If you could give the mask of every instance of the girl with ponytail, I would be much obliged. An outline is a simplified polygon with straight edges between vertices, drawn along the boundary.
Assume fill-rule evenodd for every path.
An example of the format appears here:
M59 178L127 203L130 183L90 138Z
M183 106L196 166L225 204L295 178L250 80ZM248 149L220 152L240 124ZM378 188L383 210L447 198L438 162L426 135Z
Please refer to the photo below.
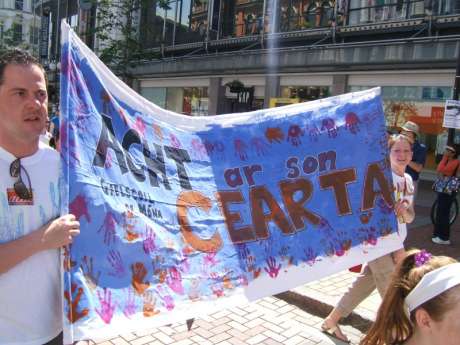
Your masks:
M398 265L387 290L377 314L376 321L362 340L359 345L460 345L460 263L450 257L442 256L433 256L423 250L411 250Z

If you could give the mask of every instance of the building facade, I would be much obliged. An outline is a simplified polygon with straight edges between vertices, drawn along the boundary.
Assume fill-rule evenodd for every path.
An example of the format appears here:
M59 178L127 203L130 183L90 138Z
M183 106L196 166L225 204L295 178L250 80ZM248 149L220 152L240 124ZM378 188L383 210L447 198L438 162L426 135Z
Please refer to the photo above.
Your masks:
M36 54L38 50L39 42L40 18L34 11L35 0L0 0L0 46L3 48L20 47L28 50Z
M132 70L138 91L156 104L179 113L191 115L207 115L250 110L282 104L312 100L337 94L381 86L388 129L396 130L407 120L415 121L421 128L421 139L428 147L427 169L432 171L436 165L436 154L442 151L447 135L442 123L445 100L451 98L460 39L460 0L339 0L335 1L309 0L181 0L163 1L149 0L141 15L140 39L145 48L162 56L158 60L142 62Z

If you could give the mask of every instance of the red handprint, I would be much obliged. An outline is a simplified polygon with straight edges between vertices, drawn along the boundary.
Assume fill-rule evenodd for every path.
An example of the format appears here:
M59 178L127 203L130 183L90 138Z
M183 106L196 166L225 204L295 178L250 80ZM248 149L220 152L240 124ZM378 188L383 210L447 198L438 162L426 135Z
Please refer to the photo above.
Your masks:
M175 292L180 295L184 294L184 290L182 284L182 278L180 272L175 267L171 267L169 270L168 275L166 278L166 282L169 287Z
M92 220L88 211L86 198L82 195L79 195L75 197L75 198L69 205L69 212L74 215L78 221L84 215L86 219L89 224Z
M214 295L219 298L224 296L224 291L222 287L220 286L212 286L211 288L213 292Z
M123 226L125 230L125 239L130 242L131 242L137 239L140 235L135 231L136 227L137 219L136 215L131 210L127 210L127 211L123 213L124 218L124 222Z
M114 213L110 212L109 212L105 215L103 223L99 229L98 228L98 233L103 232L104 236L104 244L109 245L115 241L116 229L117 222Z
M213 280L212 284L211 289L216 297L223 297L224 295L224 288L223 283L222 285L223 279L219 274L215 272L211 272L210 274L210 278Z
M116 304L114 302L112 305L111 295L111 291L106 288L104 288L104 292L103 297L100 292L101 291L97 291L97 295L100 303L100 309L95 309L96 312L106 324L109 324L113 316Z
M157 137L160 142L163 141L163 135L161 127L157 124L153 124L154 133L156 137Z
M297 125L293 124L295 125L291 125L288 130L288 134L287 141L292 143L291 144L294 146L299 146L301 143L300 137L304 135L304 131Z
M93 263L93 259L92 257L88 258L87 256L84 256L82 262L81 268L85 278L86 278L86 282L88 286L91 290L95 290L98 284L98 283L101 273L99 270L97 274L94 273Z
M243 243L244 244L239 244L237 247L240 260L246 260L250 253L249 249L247 245Z
M256 152L257 156L263 156L268 153L269 147L269 145L265 142L263 138L259 137L255 137L251 139L251 145Z
M109 272L109 275L121 278L125 275L125 270L123 261L120 252L116 250L110 250L107 259L112 267L113 268L113 272Z
M244 161L247 160L248 156L246 150L247 152L247 146L245 142L243 140L239 139L235 139L234 142L235 155L237 155L240 159Z
M271 278L275 278L278 276L281 266L281 264L277 265L276 259L274 257L270 256L266 261L267 265L267 267L264 267L264 270L268 273Z
M78 305L80 301L83 291L82 287L77 288L77 284L73 283L71 286L70 294L68 290L64 291L64 297L68 304L68 308L67 317L70 323L73 323L84 317L88 315L90 309L86 308L82 309L84 310L78 311L79 307ZM74 298L75 291L77 292Z
M207 156L207 150L205 146L201 140L196 138L193 138L191 142L191 146L192 150L191 150L194 155L196 159L202 160L206 158Z
M149 291L144 294L143 305L143 315L146 317L151 317L155 315L160 313L160 311L155 309L156 304L156 300L153 296L152 292Z
M315 125L311 125L310 127L308 126L306 127L310 138L311 143L312 142L317 142L320 134L320 132L317 126Z
M67 272L71 270L76 264L76 262L71 259L70 252L71 244L68 245L63 247L64 249L64 253L63 266L65 271Z
M322 121L322 125L321 130L326 130L328 134L329 137L333 138L337 137L338 128L337 127L335 121L331 118L327 118Z
M124 307L123 308L123 314L127 317L129 318L136 313L135 295L134 294L130 288L128 288L127 291L127 296Z
M150 286L150 282L144 280L148 272L143 263L139 262L137 262L131 266L132 272L132 285L136 292L140 295L142 295L146 289Z
M271 127L267 128L265 132L265 136L270 143L276 142L277 143L281 143L284 138L284 134L281 129L281 128L278 127L270 128Z
M208 253L204 256L204 260L203 263L205 267L211 267L215 265L219 262L216 258L217 253L215 252L210 252L212 253Z
M310 247L306 249L304 249L305 259L307 265L312 266L318 261L321 261L318 259L317 261L317 255L315 251Z
M366 224L369 223L370 220L372 216L372 211L366 211L368 212L363 212L360 216L360 220L362 224Z
M158 293L163 303L163 306L169 311L173 310L175 307L174 300L172 296L171 296L162 289L161 286L160 286L158 290Z
M223 287L230 290L234 288L232 283L231 274L230 272L227 272L223 278Z
M143 243L143 248L145 253L148 254L149 254L154 251L156 247L155 242L155 234L152 228L148 226L146 226L146 228Z
M133 128L137 130L143 138L144 136L145 138L145 133L146 127L141 114L138 115L140 116L136 116L135 122L133 126Z
M345 126L351 133L356 134L359 132L359 123L361 123L361 122L358 116L353 112L348 112L345 116Z
M182 147L181 143L178 138L174 134L170 134L170 142L172 147L176 148L180 148Z

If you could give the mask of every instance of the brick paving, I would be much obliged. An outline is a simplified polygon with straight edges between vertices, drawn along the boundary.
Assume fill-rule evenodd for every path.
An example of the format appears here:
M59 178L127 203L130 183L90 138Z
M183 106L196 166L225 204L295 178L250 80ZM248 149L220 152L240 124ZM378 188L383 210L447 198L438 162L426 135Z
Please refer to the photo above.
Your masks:
M246 305L220 311L215 313L195 320L189 332L185 323L177 323L139 332L126 334L97 343L89 342L90 344L107 345L199 345L254 345L258 344L273 345L325 345L342 344L338 342L334 342L318 330L323 319L308 313L296 306L290 304L281 299L274 297L267 297ZM344 329L353 341L357 342L361 335L359 331L350 326L345 326Z
M189 332L184 322L135 333L126 334L97 344L99 345L166 345L170 344L181 345L245 345L254 345L258 344L275 345L281 344L288 345L322 345L343 344L324 335L319 331L323 318L332 308L357 275L348 271L344 271L328 277L297 288L290 292L299 298L301 303L290 304L284 300L273 296L236 308L224 310L195 320ZM430 209L435 197L434 193L430 190L430 182L420 183L416 204L416 221L409 226L406 248L423 248L436 255L447 255L460 259L460 217L452 228L452 246L442 246L431 243L432 226L429 216ZM380 303L380 297L376 291L357 307L353 314L359 315L364 321L372 321ZM353 344L357 344L362 334L359 329L365 330L368 323L363 326L354 322L346 322L341 327Z

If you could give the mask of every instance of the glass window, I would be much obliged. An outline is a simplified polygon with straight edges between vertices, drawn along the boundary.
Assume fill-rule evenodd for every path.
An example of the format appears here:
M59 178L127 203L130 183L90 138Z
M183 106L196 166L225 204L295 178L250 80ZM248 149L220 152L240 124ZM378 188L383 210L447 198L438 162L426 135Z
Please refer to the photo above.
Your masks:
M313 1L306 5L303 6L303 26L307 28L310 27L323 27L331 25L331 21L333 17L334 5L334 1Z
M189 88L183 88L183 100L182 113L193 116L208 116L208 87L191 87Z
M184 42L184 43L201 41L205 40L206 36L207 29L208 23L208 0L191 0L189 6L189 26L185 34L180 39L178 36L179 42Z
M141 13L140 28L141 42L145 48L158 47L163 43L168 46L176 44L180 44L203 41L206 36L208 21L208 0L151 0L151 5L147 6L143 5Z
M425 100L441 100L441 101L449 99L452 97L452 88L448 87L423 87L422 90L422 99Z
M309 26L305 25L306 22L303 13L308 6L309 1L301 0L283 0L280 4L280 31L291 31L300 30Z
M15 8L16 10L20 10L22 11L24 7L24 5L23 0L15 0Z
M183 88L175 87L170 87L172 88L167 88L166 95L166 102L165 109L170 110L180 114L183 113Z
M428 5L428 0L350 0L349 19L349 24L354 25L364 23L368 23L402 19L407 19L417 17L425 16L425 1Z
M150 88L142 88L141 93L142 95L157 105L165 109L181 114L196 116L208 116L208 87L188 87L184 88L178 87L163 88L155 87Z
M259 34L263 29L264 18L263 17L263 0L227 0L221 2L221 37L239 37Z
M166 108L166 88L158 87L142 87L140 91L140 93L143 97L147 99L156 105L162 108Z
M314 100L322 98L329 97L330 95L329 86L283 86L281 89L281 98L297 98L301 102Z

